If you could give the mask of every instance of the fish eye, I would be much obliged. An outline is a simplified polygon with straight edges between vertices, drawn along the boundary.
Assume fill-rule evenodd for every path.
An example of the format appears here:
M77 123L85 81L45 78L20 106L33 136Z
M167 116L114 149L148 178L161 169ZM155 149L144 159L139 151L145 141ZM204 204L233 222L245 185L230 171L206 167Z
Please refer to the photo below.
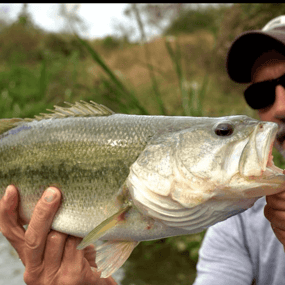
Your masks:
M216 135L221 136L230 136L233 132L234 130L233 125L232 125L228 123L220 123L215 129L215 131Z

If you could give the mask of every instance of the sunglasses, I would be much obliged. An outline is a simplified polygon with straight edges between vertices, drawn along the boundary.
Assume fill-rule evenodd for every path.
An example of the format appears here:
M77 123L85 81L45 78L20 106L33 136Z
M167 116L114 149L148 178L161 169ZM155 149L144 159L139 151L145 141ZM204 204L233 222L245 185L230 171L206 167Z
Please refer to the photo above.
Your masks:
M251 108L256 109L262 109L270 106L274 104L275 100L275 89L277 85L282 85L285 89L285 74L280 77L272 80L271 80L255 83L249 86L244 92L244 96L247 103Z

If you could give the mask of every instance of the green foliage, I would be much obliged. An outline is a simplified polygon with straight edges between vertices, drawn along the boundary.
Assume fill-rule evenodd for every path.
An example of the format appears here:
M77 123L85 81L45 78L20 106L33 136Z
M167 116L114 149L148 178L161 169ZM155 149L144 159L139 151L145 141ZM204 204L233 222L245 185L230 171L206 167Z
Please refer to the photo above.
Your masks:
M211 5L201 8L184 10L174 21L170 23L169 27L165 29L164 34L167 35L175 35L183 33L191 33L195 32L199 30L206 30L216 35L218 31L222 14L226 11L227 7L226 5L210 6Z
M13 63L20 63L35 61L39 59L40 51L40 45L41 37L40 31L32 28L28 29L23 25L18 23L3 28L0 34L0 61L4 62Z
M87 54L84 50L83 46L79 43L75 36L66 34L50 33L48 33L44 38L43 43L44 47L43 48L44 50L56 55L70 56L73 52L78 52L80 58L85 58Z
M0 113L2 118L9 117L29 117L34 115L36 111L40 110L44 111L49 104L42 100L42 93L45 88L43 84L44 81L43 76L45 76L44 71L40 72L40 77L38 71L39 70L30 70L29 68L20 66L14 66L6 71L1 71L0 84Z
M184 115L189 116L203 116L203 101L206 93L206 89L208 84L208 75L205 75L203 81L201 88L198 83L194 81L189 83L186 79L185 72L183 71L181 53L181 49L177 39L175 42L176 46L175 50L172 48L170 42L166 39L165 43L168 53L173 63L176 74L178 79L181 96L181 102L183 110Z
M112 36L105 36L107 37L103 38L102 42L102 46L107 49L111 50L112 49L118 48L121 44L121 40Z
M274 147L272 152L274 159L274 163L276 166L282 168L280 169L285 169L285 164L284 157L280 154L282 153L278 152Z
M117 88L116 90L116 94L119 98L128 97L130 106L134 106L138 108L142 115L143 114L148 114L148 113L145 109L140 103L136 96L135 96L134 92L128 90L124 83L119 79L117 75L113 72L100 55L100 54L95 51L88 43L88 42L78 37L79 42L87 49L95 63L97 63L103 70L110 79L110 84L114 84Z
M191 259L186 245L183 249L177 247L177 243L180 243L184 245L184 243L175 237L173 238L143 242L137 246L130 257L127 261L124 267L125 271L125 275L122 284L125 285L136 284L145 285L149 284L156 285L164 284L179 285L187 285L193 283L196 275L195 272L195 266L196 262Z

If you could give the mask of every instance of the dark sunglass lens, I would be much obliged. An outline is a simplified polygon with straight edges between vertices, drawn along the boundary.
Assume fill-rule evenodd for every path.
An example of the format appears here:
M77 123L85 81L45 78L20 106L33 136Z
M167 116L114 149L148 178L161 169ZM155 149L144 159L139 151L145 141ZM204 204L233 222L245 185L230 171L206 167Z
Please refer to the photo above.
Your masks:
M267 107L273 104L275 100L275 86L273 85L268 82L259 82L261 83L257 83L250 86L245 90L244 95L246 101L249 106L254 109L262 109Z

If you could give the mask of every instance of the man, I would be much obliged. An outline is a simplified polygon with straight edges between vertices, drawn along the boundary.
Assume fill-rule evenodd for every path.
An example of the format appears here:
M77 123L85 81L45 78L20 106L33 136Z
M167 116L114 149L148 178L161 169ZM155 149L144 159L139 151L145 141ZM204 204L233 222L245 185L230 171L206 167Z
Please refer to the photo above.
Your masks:
M198 273L194 285L221 285L226 284L236 285L240 284L247 285L255 284L262 285L276 285L285 284L285 255L284 251L285 241L285 191L278 194L259 199L252 208L242 213L212 227L208 231L202 245L197 269ZM234 41L229 51L227 61L227 70L230 77L235 81L241 83L251 83L244 93L246 100L250 107L257 110L261 120L279 123L279 131L275 145L285 158L285 21L285 16L281 16L272 20L260 31L252 31L244 33Z

